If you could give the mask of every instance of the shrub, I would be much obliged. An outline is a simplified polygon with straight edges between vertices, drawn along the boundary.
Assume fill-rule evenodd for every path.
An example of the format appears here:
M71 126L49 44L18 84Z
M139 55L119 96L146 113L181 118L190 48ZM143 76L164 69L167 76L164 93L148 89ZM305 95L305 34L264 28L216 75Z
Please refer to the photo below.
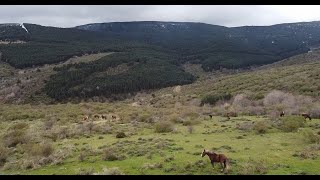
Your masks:
M254 122L250 122L252 121L248 122L243 122L236 125L236 129L238 129L244 131L249 131L253 128Z
M85 156L83 152L80 152L79 157L78 158L80 162L83 162L85 158Z
M54 149L51 143L45 142L47 143L35 144L31 145L31 149L29 151L30 154L34 156L38 156L47 157L51 155L53 153Z
M167 121L162 121L155 124L155 132L160 133L168 132L172 132L174 128L173 124L171 122Z
M189 133L191 134L195 131L194 130L193 126L188 126L187 128Z
M94 173L94 169L93 168L83 169L85 168L80 168L77 174L78 175L93 175Z
M229 93L222 93L220 94L207 95L205 96L201 99L201 105L208 104L215 105L218 101L223 100L230 100L231 98L231 94Z
M301 116L286 116L280 119L281 124L280 125L280 129L286 132L292 132L297 131L297 129L304 126L304 122L305 122L304 118Z
M188 120L184 120L182 124L185 126L189 126L198 124L201 122L198 120L194 120L186 119Z
M309 143L320 143L320 136L314 133L313 132L313 131L309 129L306 129L302 131L303 136L305 141L307 141Z
M118 167L115 167L111 168L103 168L103 171L98 173L93 174L96 175L125 175Z
M313 118L318 118L316 119L320 118L320 107L317 107L313 108L310 112L310 116Z
M103 151L102 158L103 160L110 161L114 161L119 160L118 156L115 155L112 149L106 149Z
M29 139L27 135L26 136L26 131L23 129L15 129L11 130L8 130L10 131L6 133L3 138L4 142L4 145L8 147L14 147L18 144L23 144L27 142L28 142Z
M139 119L140 122L150 122L151 120L151 114L144 114L140 116Z
M190 119L195 119L199 117L199 114L194 112L188 112L184 114L184 117L186 117Z
M263 101L263 104L266 106L270 106L280 104L286 99L286 93L276 90L274 90L272 91L266 95Z
M116 138L125 138L126 136L127 135L123 132L119 132L116 134Z
M253 127L253 128L256 132L257 134L261 134L266 133L268 128L269 128L269 124L265 121L259 121L255 123Z
M54 123L54 121L53 120L49 120L44 122L44 126L45 130L49 130L53 127Z
M5 162L6 162L9 155L9 150L6 148L2 146L0 146L0 166L3 166Z
M232 105L236 107L244 107L249 106L251 105L251 101L247 98L246 94L239 94L235 96L233 101Z
M267 165L266 165L265 161L261 160L257 161L251 160L248 162L246 162L241 165L241 168L239 172L240 175L247 175L262 174L266 174L268 171Z

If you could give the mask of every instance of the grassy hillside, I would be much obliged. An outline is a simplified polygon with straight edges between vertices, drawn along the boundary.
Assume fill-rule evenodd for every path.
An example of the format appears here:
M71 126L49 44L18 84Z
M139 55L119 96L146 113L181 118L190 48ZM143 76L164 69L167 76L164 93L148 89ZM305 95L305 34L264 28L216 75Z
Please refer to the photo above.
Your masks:
M188 85L182 87L184 93L189 94L196 94L201 96L213 94L219 94L230 93L234 96L241 93L250 92L253 98L262 99L265 93L269 92L274 89L276 89L295 94L311 96L315 98L319 97L320 83L320 75L319 51L313 51L315 52L295 56L272 64L263 66L249 70L229 71L217 71L208 76L200 72L200 76L204 76L207 78L201 78L195 83ZM164 89L158 92L167 93L172 90L169 89Z

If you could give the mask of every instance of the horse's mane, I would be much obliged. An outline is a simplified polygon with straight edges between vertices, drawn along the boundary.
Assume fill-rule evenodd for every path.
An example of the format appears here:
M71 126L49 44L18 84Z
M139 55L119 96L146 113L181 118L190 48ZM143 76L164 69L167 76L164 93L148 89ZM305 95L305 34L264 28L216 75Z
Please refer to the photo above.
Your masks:
M217 155L217 153L210 151L206 151L208 150L204 151L208 154L213 155Z

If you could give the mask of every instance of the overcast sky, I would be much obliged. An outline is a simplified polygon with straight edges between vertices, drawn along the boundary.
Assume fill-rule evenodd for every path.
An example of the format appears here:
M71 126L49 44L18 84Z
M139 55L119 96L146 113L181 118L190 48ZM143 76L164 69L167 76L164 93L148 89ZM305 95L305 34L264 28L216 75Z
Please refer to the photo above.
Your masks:
M249 25L268 25L291 22L312 21L316 21L320 20L320 5L314 5L310 6L304 5L264 5L222 5L163 5L98 5L59 5L57 6L49 5L0 5L0 23L30 23L39 24L47 26L66 27L71 27L91 23L127 21L171 21L194 22L201 22L211 24L221 25L231 27Z

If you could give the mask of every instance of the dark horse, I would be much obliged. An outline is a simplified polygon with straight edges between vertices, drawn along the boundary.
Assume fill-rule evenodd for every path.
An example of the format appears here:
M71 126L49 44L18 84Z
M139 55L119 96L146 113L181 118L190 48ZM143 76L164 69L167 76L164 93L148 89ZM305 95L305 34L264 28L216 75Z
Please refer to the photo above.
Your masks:
M283 110L280 114L280 117L282 117L286 114L285 113Z
M201 156L204 157L205 155L209 155L208 156L211 162L213 169L214 167L214 162L219 162L221 167L222 168L224 168L220 171L223 172L226 168L228 171L229 167L229 161L227 157L223 154L215 154L217 153L206 151L204 148L204 151L203 151Z
M301 115L306 119L309 118L307 119L311 120L311 116L310 115L306 113L302 113Z

